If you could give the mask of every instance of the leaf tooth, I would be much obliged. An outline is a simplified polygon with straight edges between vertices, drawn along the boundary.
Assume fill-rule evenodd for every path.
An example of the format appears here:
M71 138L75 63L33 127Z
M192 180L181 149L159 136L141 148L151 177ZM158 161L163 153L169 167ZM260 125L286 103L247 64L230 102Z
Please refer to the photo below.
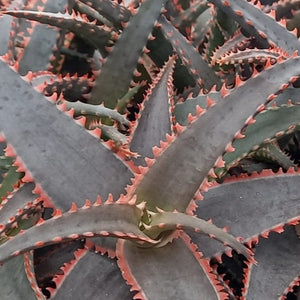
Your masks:
M209 183L207 178L205 178L201 184L200 187L200 191L207 192L209 187L210 187L210 183Z
M227 144L225 148L225 150L227 153L232 152L236 151L235 150L235 149L232 144L232 142L231 142Z
M269 236L270 231L269 230L265 230L267 231L262 231L264 232L260 233L260 237L261 236L264 238L268 238Z
M208 96L207 95L206 102L207 104L207 108L209 108L215 105L217 103L213 100Z
M43 218L38 219L40 220L34 225L38 226L42 225L45 221Z
M300 222L300 218L298 217L294 217L296 218L293 218L287 221L286 223L287 225L291 225L294 226L299 224Z
M145 157L145 161L148 167L151 167L155 161L155 159L147 157Z
M92 205L91 200L87 199L86 198L85 203L81 208L82 209L87 209L92 207Z
M62 217L62 211L59 209L55 209L54 216L53 214L53 219L56 219Z
M12 66L11 64L11 69L16 72L18 72L19 68L19 61L16 61Z
M93 128L95 129L89 130L89 132L90 134L97 138L100 138L101 136L101 129L98 127Z
M254 116L250 116L246 121L245 124L248 125L254 124L256 121L253 117Z
M273 100L278 96L274 94L270 94L272 95L268 96L267 101L269 102ZM275 102L274 101L274 103L275 103Z
M56 243L60 243L63 239L62 237L56 236L58 237L55 237L51 240Z
M40 247L44 246L44 242L43 241L39 241L35 243L34 246L36 247Z
M105 204L109 204L107 205L114 203L113 196L110 192L105 202Z
M0 224L0 232L3 232L5 230L6 226L4 224Z
M223 157L219 156L214 165L215 167L220 168L225 167L225 161L221 158Z
M72 234L68 235L68 238L75 239L79 238L79 234Z
M81 116L76 119L75 120L76 123L79 124L84 127L86 123L86 117L85 116Z
M74 118L75 110L76 109L72 108L69 110L65 111L65 114L72 118Z
M217 175L215 173L214 168L211 168L208 173L208 175L212 177L213 178L217 178Z
M166 212L162 209L156 206L156 208L157 212L162 213Z
M183 131L185 127L181 125L178 123L177 122L174 126L175 131L176 129L177 134L179 134Z
M21 251L19 250L17 250L13 252L12 255L13 256L17 256L21 254Z
M78 211L78 207L77 207L76 203L72 202L71 208L70 208L68 212L71 213L77 212Z
M174 141L175 138L177 138L173 135L171 135L167 133L166 135L166 139L168 143L172 143L170 142Z
M200 191L196 191L198 192L195 194L195 200L197 200L202 201L204 198Z
M198 206L197 205L195 201L193 200L191 200L187 208L186 209L186 214L190 215L194 215L194 213ZM199 200L201 199L196 199Z
M66 101L60 101L59 103L58 101L57 107L58 109L64 112L68 111L67 110L67 105Z
M6 138L5 140L5 136L1 131L0 134L0 142L5 142Z
M163 149L168 148L166 147L170 144L166 141L161 140L160 143L160 147Z
M275 232L280 233L284 232L284 225L286 224L280 224L276 226L271 229L271 230Z
M13 145L7 144L5 149L4 152L5 150L5 155L9 157L15 157L16 155L16 153L13 147L11 146Z
M229 93L229 92L225 85L223 83L221 90L220 91L223 98L227 96Z
M143 174L147 173L147 172L149 168L147 167L142 166L138 166L138 168L141 174Z
M95 234L94 233L89 231L90 232L85 232L84 231L83 236L88 237L94 237Z
M25 173L25 174L22 179L23 182L32 182L34 181L33 178L32 174L27 170Z
M17 156L15 159L14 164L13 162L13 166L17 167L17 172L25 172L26 170L26 169L23 162L20 157Z
M261 112L265 110L266 110L266 105L264 104L262 104L258 106L256 110L256 112L260 113Z
M59 97L57 93L58 92L53 92L53 94L49 96L47 96L48 101L53 102L51 103L55 104L59 101ZM41 91L39 92L44 93L44 89ZM65 113L67 113L66 111Z
M240 139L245 138L245 135L242 134L241 131L239 131L235 134L234 138L236 139Z
M160 154L161 154L163 149L159 148L161 147L154 146L152 149L153 154L156 159Z

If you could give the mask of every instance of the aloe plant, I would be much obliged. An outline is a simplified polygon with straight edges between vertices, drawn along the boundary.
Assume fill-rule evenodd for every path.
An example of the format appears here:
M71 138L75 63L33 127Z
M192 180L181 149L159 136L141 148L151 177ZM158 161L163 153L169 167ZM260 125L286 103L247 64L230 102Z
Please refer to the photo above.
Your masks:
M300 74L299 41L280 19L296 20L296 3L265 6L244 1L197 1L173 0L121 2L104 0L46 1L1 1L1 43L0 144L1 198L0 273L1 299L149 299L294 299L299 291L299 195L299 126L298 79Z

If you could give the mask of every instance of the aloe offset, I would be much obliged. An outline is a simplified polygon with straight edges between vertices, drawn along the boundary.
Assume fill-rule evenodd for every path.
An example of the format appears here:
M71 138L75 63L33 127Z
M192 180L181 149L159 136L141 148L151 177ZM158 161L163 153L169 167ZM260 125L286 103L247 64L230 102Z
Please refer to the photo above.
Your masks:
M127 4L104 0L44 1L33 0L28 2L8 1L2 4L2 20L11 20L11 29L2 31L6 47L0 62L1 85L0 102L1 161L0 170L3 177L0 187L1 202L0 227L0 283L3 299L47 299L63 299L67 296L77 299L215 299L272 299L296 295L299 281L299 242L295 229L300 221L299 210L298 131L299 109L297 99L300 62L297 52L300 44L295 34L287 30L284 22L275 21L276 14L296 22L295 7L281 1L280 5L264 6L250 2L222 1L133 1ZM38 49L43 55L36 56L34 47L48 30L49 35L46 45ZM66 13L61 10L61 5L66 5Z

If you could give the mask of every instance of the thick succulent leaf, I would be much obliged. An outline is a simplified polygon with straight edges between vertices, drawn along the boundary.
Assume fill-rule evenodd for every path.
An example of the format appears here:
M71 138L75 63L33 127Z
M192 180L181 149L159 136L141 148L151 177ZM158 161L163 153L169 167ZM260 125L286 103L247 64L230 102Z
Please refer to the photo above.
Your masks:
M119 204L108 204L88 208L74 209L62 215L58 213L52 218L46 221L39 223L35 226L12 238L0 246L0 261L4 261L15 255L25 252L32 249L59 242L66 240L74 239L82 237L105 236L115 236L144 242L156 243L140 231L139 226L139 222L141 217L142 211L133 205Z
M83 3L89 5L93 8L101 15L107 19L108 21L112 22L115 27L121 29L122 27L122 23L127 23L129 20L131 16L130 10L119 4L115 2L113 2L109 0L100 0L102 1L94 0L79 0Z
M58 33L56 29L50 28L43 24L37 24L33 27L33 31L31 35L28 43L24 49L22 56L19 62L19 68L18 70L20 74L25 75L29 71L38 71L47 69L52 52L53 49L56 44L56 41L58 37ZM43 10L49 12L56 13L62 10L67 4L67 0L49 0L44 3Z
M245 135L245 138L234 140L233 145L235 151L229 153L225 153L223 159L225 162L225 168L228 169L233 166L242 158L246 156L249 152L257 149L259 145L265 142L269 142L277 138L285 132L293 129L299 123L300 117L300 105L288 105L290 106L285 106L270 108L258 114L255 118L256 122L248 126L243 134Z
M137 66L138 61L147 42L148 38L161 11L165 2L165 0L154 1L146 0L140 6L137 13L132 17L120 36L106 61L103 65L100 74L97 78L88 103L95 104L103 103L106 107L115 108L117 103L117 100L122 98L127 93L134 71ZM147 14L147 18L145 18L145 14Z
M11 10L2 11L2 13L11 15L20 18L24 18L46 24L70 30L97 49L102 53L106 53L104 48L109 38L110 34L108 31L90 22L86 19L80 16L74 15L70 15L67 13L61 14L63 13L40 12L34 11L19 10L15 11Z
M135 299L158 299L162 300L177 299L204 300L223 299L220 294L218 296L214 280L209 276L210 269L208 263L195 255L182 239L176 239L162 248L139 248L129 242L118 241L117 248L118 263L127 282L132 285L133 290L139 291Z
M213 223L219 227L224 227L228 228L229 232L235 236L241 236L244 240L256 237L261 234L268 234L269 230L279 228L290 220L299 217L300 202L298 189L299 179L299 174L289 173L282 173L275 175L270 172L270 176L263 175L259 175L232 180L212 188L208 192L204 194L204 201L197 201L197 206L196 215L200 218L207 219L212 218ZM205 256L212 256L222 249L216 242L204 238L191 233L193 241L200 245L205 243L205 247L201 249Z
M246 299L252 300L257 299L278 299L281 295L285 296L287 294L289 285L299 276L300 264L300 243L293 226L288 226L283 233L271 233L269 239L260 239L255 251L255 257L258 262L258 266L252 266L247 275L250 282L247 282L246 295Z
M177 122L182 125L187 125L188 123L188 116L189 114L196 115L196 107L199 106L202 108L206 108L207 104L207 97L214 101L219 101L222 97L220 92L217 92L213 91L208 94L204 94L202 93L195 97L186 99L184 102L176 103L175 108L173 113L175 117L176 122Z
M5 224L9 221L9 217L10 218L20 213L20 212L17 211L20 209L24 209L24 208L28 202L32 203L34 198L35 198L32 192L34 188L34 184L30 183L29 183L20 188L14 193L12 198L8 199L8 200L0 209L0 224Z
M230 15L234 19L250 34L255 36L257 40L261 43L261 46L268 48L269 44L267 40L271 41L281 48L291 52L295 51L300 49L300 44L295 35L288 31L287 31L285 27L281 25L276 22L275 18L266 14L261 10L259 6L256 6L246 1L234 1L230 0L226 1L216 0L208 0L222 9L226 13ZM249 25L249 20L253 24Z
M131 300L134 294L129 291L129 287L125 284L115 260L112 260L105 256L88 251L84 256L79 259L66 276L56 292L55 290L55 296L51 299L60 300L65 300L67 295L75 300L88 299L92 300L105 299L114 299Z
M261 104L266 102L268 98L278 91L284 83L288 82L292 76L299 74L299 70L300 58L292 58L284 62L277 64L262 72L248 80L247 84L243 84L236 88L210 108L187 127L163 152L156 160L147 173L142 178L135 181L140 183L129 192L137 195L138 202L146 201L149 210L155 211L157 207L167 210L174 210L185 211L188 205L195 193L227 146L237 133L238 128L242 128L247 122L247 118L258 109Z
M165 140L167 134L171 134L171 119L170 114L172 91L173 93L172 84L172 75L175 62L175 57L172 57L157 76L150 90L148 90L146 99L143 103L144 106L142 111L130 142L130 149L138 153L141 156L135 160L135 163L145 165L144 158L147 157L153 157L152 152L152 147L160 145L160 141Z
M132 173L128 169L113 153L67 116L58 110L55 106L34 90L1 60L0 65L0 72L2 76L0 104L0 130L4 132L8 142L12 144L19 155L36 180L54 202L56 206L64 210L68 209L72 201L83 204L86 198L95 199L99 193L103 198L112 192L117 198L130 179ZM7 86L12 86L8 90ZM87 163L92 161L92 164Z
M199 18L197 18L196 22L195 22L192 34L193 43L194 47L196 47L200 45L203 45L204 40L205 40L208 28L213 16L214 7L210 7L204 12L203 12Z
M25 272L24 263L24 255L12 259L8 262L0 267L0 279L1 299L6 300L17 299L21 299L36 300L35 292L33 290L30 285L30 283Z
M260 146L261 147L257 150L252 152L248 155L249 157L259 161L259 162L263 162L267 163L276 164L283 168L285 170L287 170L292 167L296 168L297 166L292 160L289 156L282 151L277 144L277 142L272 142L270 143L266 143Z
M271 58L272 60L276 61L283 53L275 49L276 50L270 49L245 49L247 50L239 51L233 51L227 52L225 55L218 57L216 55L214 63L218 64L222 66L232 64L254 63L256 64L260 63L262 64Z
M159 213L151 214L151 222L144 232L149 236L155 239L164 231L176 230L176 228L193 229L194 231L203 233L207 235L212 235L213 238L231 247L249 259L250 259L250 254L247 248L246 248L241 244L231 235L225 232L221 229L212 224L207 221L185 214L177 212L163 212Z
M80 102L80 101L73 102L65 101L61 100L59 104L66 105L66 110L74 109L74 115L75 117L81 115L87 115L95 117L107 117L112 119L123 125L130 127L130 122L122 115L115 110L107 108L102 105L94 105Z
M177 53L181 58L184 63L189 67L189 69L199 82L202 85L209 91L215 84L219 88L221 84L219 77L215 73L212 68L210 68L207 62L205 62L201 56L193 46L186 39L183 35L179 33L177 29L163 16L159 17L159 21L162 25L161 29L166 37L172 44Z

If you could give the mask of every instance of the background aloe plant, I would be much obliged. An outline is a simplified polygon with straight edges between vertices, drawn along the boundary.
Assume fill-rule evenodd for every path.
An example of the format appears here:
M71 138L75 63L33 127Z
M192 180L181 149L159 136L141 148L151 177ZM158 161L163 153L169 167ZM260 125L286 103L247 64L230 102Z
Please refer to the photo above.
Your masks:
M0 107L1 155L0 261L4 264L0 267L1 299L273 299L296 299L299 294L299 234L300 206L298 186L299 180L299 90L300 60L297 52L300 47L296 32L288 31L298 27L298 1L281 1L273 3L230 1L147 0L143 1L74 0L22 1L1 1L0 69L1 79Z

